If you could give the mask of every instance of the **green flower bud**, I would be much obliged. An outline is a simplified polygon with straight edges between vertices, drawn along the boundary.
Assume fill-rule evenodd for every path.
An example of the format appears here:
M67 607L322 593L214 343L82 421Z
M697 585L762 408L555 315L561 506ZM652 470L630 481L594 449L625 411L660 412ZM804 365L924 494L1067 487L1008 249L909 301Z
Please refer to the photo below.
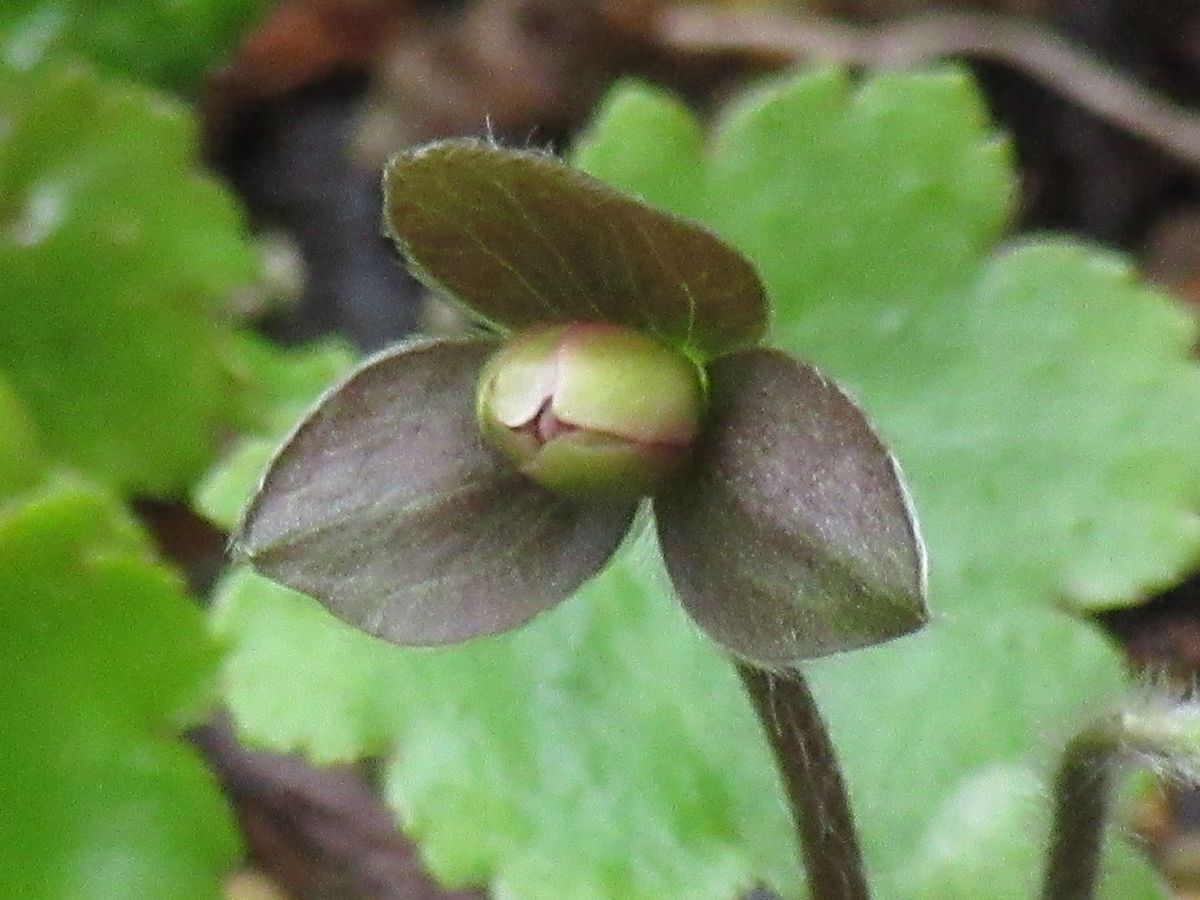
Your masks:
M512 337L484 366L478 383L477 416L485 438L532 480L559 493L578 498L634 497L653 492L683 464L697 435L705 400L700 369L687 357L630 328L609 323L583 322L536 327Z

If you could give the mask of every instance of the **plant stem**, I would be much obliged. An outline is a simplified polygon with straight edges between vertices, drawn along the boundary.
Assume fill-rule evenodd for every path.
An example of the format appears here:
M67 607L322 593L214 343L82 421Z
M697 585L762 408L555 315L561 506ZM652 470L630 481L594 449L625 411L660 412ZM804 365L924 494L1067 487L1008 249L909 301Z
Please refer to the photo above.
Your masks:
M1111 727L1106 723L1088 729L1074 738L1065 750L1055 777L1054 790L1055 805L1051 841L1043 883L1042 900L1091 900L1095 894L1099 878L1102 844L1110 805L1112 777L1119 749Z
M856 830L834 747L806 682L798 670L786 674L770 673L740 662L736 666L767 735L784 783L813 900L867 900L870 896Z

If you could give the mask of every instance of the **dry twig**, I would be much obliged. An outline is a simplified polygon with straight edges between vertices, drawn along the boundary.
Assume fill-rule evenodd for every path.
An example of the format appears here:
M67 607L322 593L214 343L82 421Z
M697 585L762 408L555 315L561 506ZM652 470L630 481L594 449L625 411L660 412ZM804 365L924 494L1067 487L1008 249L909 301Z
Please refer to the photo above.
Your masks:
M438 888L423 871L414 845L400 834L382 802L355 770L347 766L316 769L297 757L246 749L238 743L227 723L218 721L196 730L191 738L208 760L239 815L251 857L258 866L295 895L305 897L371 898L375 900L484 900L481 892L451 891Z
M921 16L875 27L855 26L821 17L799 17L748 11L729 12L698 6L675 6L665 9L659 24L661 40L669 47L688 53L741 52L795 61L815 59L875 68L901 68L932 59L957 56L981 58L1011 66L1107 121L1155 145L1174 158L1200 172L1200 117L1112 69L1078 46L1040 26L1004 16L966 13L941 13Z

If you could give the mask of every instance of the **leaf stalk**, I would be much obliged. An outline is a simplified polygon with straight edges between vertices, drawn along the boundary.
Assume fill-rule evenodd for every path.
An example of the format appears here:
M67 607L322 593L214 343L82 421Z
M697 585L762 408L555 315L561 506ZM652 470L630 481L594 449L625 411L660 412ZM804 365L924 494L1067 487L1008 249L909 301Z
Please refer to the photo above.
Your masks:
M1112 722L1106 721L1080 732L1066 747L1054 780L1054 810L1050 845L1043 879L1042 900L1092 900L1096 893L1099 878L1105 828L1110 810L1113 776L1121 752L1120 741Z
M870 895L857 832L841 772L831 739L808 685L799 670L781 674L738 662L736 668L765 730L784 783L812 900L869 900Z

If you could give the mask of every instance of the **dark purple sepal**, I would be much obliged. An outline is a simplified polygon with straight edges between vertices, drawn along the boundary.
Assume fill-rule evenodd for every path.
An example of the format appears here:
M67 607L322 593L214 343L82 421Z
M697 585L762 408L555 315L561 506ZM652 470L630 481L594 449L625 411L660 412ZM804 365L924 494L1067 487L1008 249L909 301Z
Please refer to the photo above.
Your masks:
M454 139L396 155L384 170L385 224L421 281L463 303L484 320L514 331L551 322L600 321L630 326L703 360L755 345L765 332L767 309L760 280L749 262L702 226L649 207L545 154L505 149L480 141Z
M787 667L801 660L878 643L917 629L926 621L924 556L920 538L896 464L855 404L816 370L778 351L755 349L724 358L710 366L711 407L693 468L655 502L659 538L668 571L686 609L704 631L738 657L768 668Z
M408 645L445 644L512 629L566 598L602 567L626 533L637 504L580 504L545 491L521 475L484 444L474 414L474 380L496 345L488 339L413 343L394 348L368 361L320 402L276 455L235 539L235 550L264 575L313 596L347 623L392 642Z

